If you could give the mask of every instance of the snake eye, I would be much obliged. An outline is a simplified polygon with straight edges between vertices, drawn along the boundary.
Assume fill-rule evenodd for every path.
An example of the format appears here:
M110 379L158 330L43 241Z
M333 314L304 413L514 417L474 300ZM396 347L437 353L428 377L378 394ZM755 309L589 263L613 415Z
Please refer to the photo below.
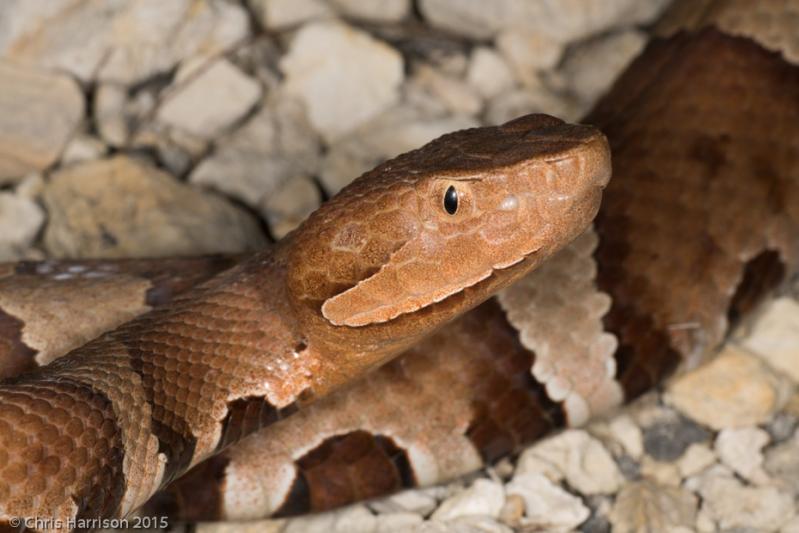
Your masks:
M444 204L445 211L451 215L455 214L458 208L458 193L454 186L450 185L445 192L443 204Z

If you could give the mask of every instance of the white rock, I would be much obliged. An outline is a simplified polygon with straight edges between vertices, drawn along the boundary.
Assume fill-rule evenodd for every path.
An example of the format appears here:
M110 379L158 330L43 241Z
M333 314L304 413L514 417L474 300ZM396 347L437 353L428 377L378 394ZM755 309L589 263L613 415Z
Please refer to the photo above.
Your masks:
M788 379L776 374L757 358L729 345L710 363L677 378L670 383L664 399L691 419L717 430L728 428L752 426L764 422L787 401L790 388Z
M667 0L560 0L556 2L505 0L492 0L489 9L483 0L421 0L419 6L424 17L434 26L462 35L479 39L489 39L501 29L513 26L519 27L531 32L545 35L565 43L570 42L617 27L651 22L668 3Z
M467 81L485 98L490 98L512 88L515 82L512 71L504 59L491 48L481 46L474 49L469 62L467 76Z
M609 516L613 531L617 533L632 533L648 531L675 531L675 528L690 528L695 524L697 509L697 498L688 491L678 487L658 485L649 481L643 481L628 484L619 493Z
M333 11L324 0L247 0L262 26L271 30L282 30L293 27L314 19L332 17Z
M246 11L236 3L219 0L196 1L192 0L140 0L136 1L114 0L75 2L71 0L7 0L0 3L0 55L22 63L38 65L56 70L65 70L86 81L94 79L130 84L169 70L182 60L191 57L215 57L249 35L249 21Z
M262 520L243 522L218 522L196 523L196 533L285 533L284 527L287 522L285 519L269 519L267 520Z
M563 45L545 34L538 32L529 32L517 27L512 27L501 32L496 41L497 47L514 70L516 77L526 85L534 87L537 83L538 71L549 69L557 64L563 52Z
M281 533L330 533L334 531L336 516L336 512L328 512L326 513L319 513L302 516L289 520Z
M437 507L437 501L432 495L420 490L407 490L370 503L369 505L375 512L383 514L390 513L401 513L410 512L418 515L425 516L431 513Z
M521 475L531 473L540 474L555 482L559 482L564 479L564 474L559 468L548 460L543 458L539 455L537 450L538 446L535 445L524 450L520 456L516 466L516 475Z
M0 192L0 237L0 260L14 260L21 256L25 249L30 246L44 222L45 216L43 211L36 202L31 199L5 192Z
M280 65L286 77L285 87L288 93L299 96L307 107L310 121L323 136L331 142L374 117L397 101L399 94L398 89L403 77L403 63L401 55L395 50L365 33L336 22L320 22L306 25L297 34L291 43L289 51L282 59Z
M383 514L377 515L376 533L404 533L411 530L423 522L422 516L409 512L396 512L398 513Z
M772 531L778 529L794 515L793 497L773 486L769 486L753 488L744 486L732 476L714 474L712 470L701 478L698 489L709 512L722 529L735 528L749 528L760 531Z
M431 516L431 520L448 521L460 517L471 515L484 515L497 518L504 504L504 492L502 484L485 479L477 479L470 487L443 501L436 511Z
M770 302L756 320L749 335L741 341L742 345L765 359L769 364L790 376L794 382L799 382L799 302L791 298L783 297Z
M620 415L611 420L608 425L612 436L615 440L621 444L627 454L634 459L639 459L643 452L643 437L641 429L636 425L630 416L626 415Z
M473 515L459 517L447 522L448 530L454 533L513 533L513 530L500 523L494 518L489 516Z
M56 161L80 122L84 111L84 99L79 87L71 78L65 75L38 71L0 59L0 183L20 179L30 172L45 169ZM0 8L0 20L2 20L2 8Z
M104 155L107 151L106 145L99 139L90 135L82 134L73 138L66 147L62 155L62 163L67 164L94 159L98 159Z
M459 115L475 115L482 110L482 102L480 96L470 85L456 78L444 74L428 65L420 65L409 82L418 86L440 101L449 112Z
M363 505L354 505L335 512L335 519L333 527L333 532L338 533L372 533L376 531L377 527L377 518Z
M783 525L780 529L780 533L799 533L799 516L796 516Z
M380 22L398 22L404 18L410 11L410 0L372 0L365 2L362 0L331 0L332 5L343 14L351 17Z
M305 182L318 172L320 157L319 140L305 117L304 108L298 100L279 96L269 98L266 105L253 117L229 136L218 141L215 152L199 164L190 175L190 182L214 188L239 199L253 207L261 207L293 178Z
M178 73L175 87L169 93L159 108L157 115L158 120L173 127L179 128L199 137L210 138L215 136L245 115L259 100L261 93L261 87L256 81L248 77L226 59L220 59L197 71L192 67L192 75Z
M592 103L600 96L607 91L624 68L639 54L646 44L647 38L643 32L635 30L629 30L607 36L600 39L590 41L575 48L567 57L560 70L571 90L587 103Z
M507 493L521 496L525 503L526 517L522 522L527 526L533 528L560 529L574 529L589 517L590 511L579 498L570 494L541 474L527 473L514 476L513 480L505 486Z
M683 478L694 476L715 463L716 459L715 454L708 445L701 443L693 443L688 447L683 455L678 459L677 464L680 474Z
M747 427L735 429L723 429L717 436L714 447L721 461L745 479L756 484L765 484L768 480L768 476L763 469L764 458L761 450L770 440L767 432L757 427Z
M585 494L609 494L615 492L620 486L623 481L623 477L616 464L608 452L599 441L582 430L569 430L543 441L531 449L533 454L550 463L561 471L570 486Z

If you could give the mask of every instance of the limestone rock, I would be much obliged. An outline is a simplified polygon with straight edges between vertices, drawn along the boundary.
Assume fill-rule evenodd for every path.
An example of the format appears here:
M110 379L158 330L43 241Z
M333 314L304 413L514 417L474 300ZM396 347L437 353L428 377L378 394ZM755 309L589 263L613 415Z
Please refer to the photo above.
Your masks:
M280 66L286 77L285 89L289 94L298 96L306 105L311 123L329 141L333 141L374 117L397 101L399 94L398 89L403 77L403 61L401 55L394 49L363 32L335 22L318 22L306 25L295 35L288 53L281 59Z
M769 443L769 434L760 428L752 427L747 428L723 429L716 438L715 449L722 462L748 481L758 484L762 484L768 481L768 476L763 469L763 459L762 448Z
M560 70L565 78L567 84L584 102L592 104L600 96L608 90L613 82L634 57L638 55L645 46L647 39L645 33L635 30L628 30L593 40L578 46L567 56Z
M485 47L477 47L472 53L468 66L467 81L485 98L490 98L512 88L515 82L513 73L504 58L491 48Z
M45 215L40 206L31 199L8 192L0 192L0 261L11 261L20 258L31 244L38 233L45 219Z
M301 24L314 19L331 17L334 13L325 0L247 0L262 26L271 30L284 30Z
M83 163L68 167L53 175L43 194L50 219L44 238L48 251L56 257L121 257L179 255L219 252L236 252L261 248L266 242L255 221L220 197L202 192L179 183L167 174L143 162L122 155L110 159Z
M614 532L623 533L633 533L655 531L671 531L675 528L681 527L690 529L694 526L697 510L697 498L687 490L677 487L660 485L648 481L627 484L617 496L615 503L609 517Z
M412 530L423 522L423 517L415 513L405 512L398 512L389 514L381 514L377 516L377 523L375 533L401 533Z
M269 99L264 107L244 125L227 137L219 140L215 152L199 164L190 175L190 182L212 187L238 199L253 207L262 207L285 186L289 180L296 179L307 182L308 178L318 172L320 153L319 141L305 117L303 106L296 99L277 97ZM307 205L303 201L298 205Z
M669 386L665 397L666 401L694 420L717 430L755 425L766 421L787 399L790 386L787 379L777 375L755 357L729 346L719 356L708 364L675 379Z
M691 420L677 416L673 418L663 419L645 427L644 432L644 448L649 455L658 461L672 461L678 459L691 444L708 441L711 439L711 433Z
M56 161L80 122L84 111L84 99L79 87L70 77L60 74L48 73L17 65L0 59L0 183L21 179L26 173L45 169ZM4 9L0 6L0 22Z
M585 113L584 107L578 106L576 102L566 96L558 94L543 86L535 88L515 89L502 93L489 100L485 114L487 124L500 124L522 115L537 112L544 112L561 118L565 120L576 120Z
M564 476L569 485L586 494L609 494L617 491L623 480L621 473L610 455L600 442L582 430L569 430L545 440L533 447L531 453L555 466Z
M541 474L527 473L514 476L513 480L506 486L507 494L521 496L525 503L526 516L523 520L523 524L533 530L569 530L575 528L589 517L590 512L580 499L572 495Z
M788 375L794 382L799 382L799 302L791 298L783 297L771 301L753 325L750 334L742 341L742 345L759 355L771 365Z
M461 517L472 515L482 515L497 518L504 504L505 498L503 486L496 482L481 478L476 480L471 486L443 501L431 517L432 520L443 521L449 521Z
M482 0L421 0L419 6L422 14L431 25L445 30L476 39L490 39L502 28L516 26L531 32L545 35L564 43L571 42L621 26L651 22L668 3L667 0L561 0L556 2L505 0L492 0L490 10Z
M689 446L682 455L677 463L680 474L683 478L695 475L714 464L716 460L716 455L707 444L694 443Z
M369 505L375 512L384 514L393 513L414 513L421 516L425 516L429 514L436 508L437 502L433 496L421 490L407 490L370 503Z
M331 4L344 15L366 20L381 22L398 22L407 16L410 11L410 0L373 0L366 2L359 0L331 0Z
M773 531L778 529L794 515L793 497L773 486L757 487L746 487L732 476L715 472L711 470L698 482L698 490L703 499L703 505L722 529L740 528L744 529L748 528L758 531Z
M559 61L563 52L563 44L545 34L538 32L530 32L518 27L510 27L499 34L496 40L497 47L514 70L516 77L528 86L536 86L538 71L549 69L553 68Z
M164 123L203 138L214 137L246 114L261 97L261 87L257 82L246 75L226 59L221 59L203 67L192 68L189 74L178 73L175 87L169 93L159 108L157 118Z
M248 17L244 9L235 3L222 0L210 0L199 2L192 0L171 0L167 2L156 0L129 1L125 0L90 0L79 2L71 0L9 0L0 3L0 54L17 62L67 71L84 81L95 79L129 85L169 70L186 57L214 57L246 38L249 33Z
M454 77L446 75L428 65L421 65L416 71L409 83L419 86L421 90L428 92L432 97L440 101L450 113L458 115L476 115L482 108L482 101L476 90L466 83Z
M62 155L62 164L69 164L89 160L98 159L104 155L107 151L106 145L99 139L87 134L80 134L72 139L66 147Z

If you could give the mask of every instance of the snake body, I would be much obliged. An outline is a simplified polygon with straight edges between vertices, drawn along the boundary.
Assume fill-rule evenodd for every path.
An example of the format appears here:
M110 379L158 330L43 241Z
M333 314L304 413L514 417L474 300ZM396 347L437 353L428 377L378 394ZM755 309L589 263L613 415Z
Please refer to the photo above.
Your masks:
M159 436L165 415L150 416L154 424L138 430L165 448L166 465L160 473L144 453L139 463L132 460L129 434L115 432L121 414L103 386L83 387L70 373L78 353L107 351L108 342L143 343L188 307L194 327L198 316L220 317L236 299L219 304L220 290L275 253L252 259L173 301L66 357L66 362L5 386L0 395L25 389L80 398L91 407L102 452L102 463L91 474L117 491L88 492L80 513L113 514L132 510L159 486L192 464L200 464L149 502L149 510L195 519L239 519L322 510L412 486L430 484L464 474L509 453L563 425L577 425L643 393L678 368L698 365L720 343L730 326L799 270L799 69L772 49L776 37L757 43L740 27L701 28L707 23L695 18L692 30L653 41L586 120L607 134L614 156L614 174L594 226L514 286L427 337L410 327L413 318L429 320L436 316L415 294L404 308L381 296L396 286L352 283L375 274L375 265L402 253L391 244L378 245L380 260L362 267L347 281L316 281L322 265L347 276L356 227L338 234L349 259L336 262L326 255L302 257L303 274L280 286L323 287L308 308L319 312L305 318L290 315L298 323L322 326L321 346L359 345L331 333L405 320L400 341L376 350L374 358L356 369L338 359L335 369L318 362L312 373L325 379L310 388L318 397L407 346L404 355L308 406L293 378L299 369L291 365L283 378L295 388L268 403L225 399L228 424L216 419L196 434L217 436L190 456ZM27 312L0 313L0 325L18 367L27 366L36 348L25 343L37 337ZM53 264L7 268L7 285L0 279L0 304L5 311L22 279L35 285L70 268ZM24 478L7 469L0 488L0 511L7 516L43 509L9 496L38 483L35 475ZM139 278L130 295L138 304L172 276L166 268L161 276L111 273L106 279ZM752 9L750 2L702 2L710 21L737 20L732 14ZM199 460L278 416L292 401L303 405L296 414L260 430L203 462ZM197 278L175 287L175 291L230 265L196 258ZM461 144L431 172L440 176L471 152ZM431 154L458 144L445 136L434 149L407 157L426 169ZM465 303L458 294L440 301L465 311L498 287L499 283ZM359 286L370 290L339 305L324 303ZM342 220L357 220L358 209L344 201L339 207ZM291 238L304 252L320 229ZM109 329L135 312L118 312L98 329ZM14 457L43 457L45 453L17 446ZM762 2L773 16L792 3ZM309 340L289 337L285 346L309 349ZM100 264L68 278L82 284ZM347 192L355 199L366 197L364 182ZM478 130L479 147L489 141L488 130ZM130 373L144 391L156 387ZM141 406L166 404L145 395ZM134 480L136 472L150 472L146 483ZM12 428L35 425L29 416ZM404 168L390 163L374 172ZM7 438L0 447L13 447L17 441ZM31 400L29 409L39 408L42 399ZM155 272L155 262L137 271ZM92 372L98 372L97 356L92 356ZM577 223L563 239L576 236ZM484 162L480 172L497 169ZM423 279L408 273L415 286ZM327 218L323 211L310 224Z
M606 139L592 127L570 125L545 115L530 115L498 127L467 130L448 135L377 167L348 186L272 250L260 252L159 307L79 347L50 364L0 383L0 523L21 517L53 520L65 528L77 518L124 516L143 504L155 491L207 457L367 372L521 277L579 234L595 215L611 170Z

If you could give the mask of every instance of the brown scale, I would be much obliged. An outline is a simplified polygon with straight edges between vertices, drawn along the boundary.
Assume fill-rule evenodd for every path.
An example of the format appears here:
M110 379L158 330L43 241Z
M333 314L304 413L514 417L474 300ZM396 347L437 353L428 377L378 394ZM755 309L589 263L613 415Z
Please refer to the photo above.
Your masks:
M618 374L628 399L639 395L673 371L684 357L693 360L715 347L726 331L728 313L731 319L750 308L784 278L787 263L795 262L799 221L799 189L795 180L799 163L799 97L799 70L747 39L730 37L709 28L693 35L680 34L666 41L656 41L633 63L586 121L597 125L609 136L614 156L614 174L595 225L601 240L597 251L599 288L613 296L613 305L604 324L619 337Z

